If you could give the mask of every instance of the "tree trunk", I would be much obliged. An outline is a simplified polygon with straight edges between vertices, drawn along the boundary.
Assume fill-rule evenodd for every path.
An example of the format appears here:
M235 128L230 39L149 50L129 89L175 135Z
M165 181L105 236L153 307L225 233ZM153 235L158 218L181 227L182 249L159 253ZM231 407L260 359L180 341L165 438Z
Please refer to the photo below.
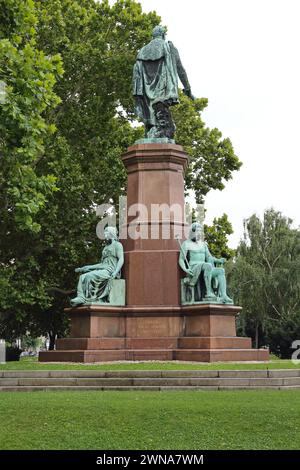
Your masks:
M257 321L255 329L255 348L258 349L259 333L259 325Z
M54 350L55 346L56 334L51 332L49 332L49 350Z

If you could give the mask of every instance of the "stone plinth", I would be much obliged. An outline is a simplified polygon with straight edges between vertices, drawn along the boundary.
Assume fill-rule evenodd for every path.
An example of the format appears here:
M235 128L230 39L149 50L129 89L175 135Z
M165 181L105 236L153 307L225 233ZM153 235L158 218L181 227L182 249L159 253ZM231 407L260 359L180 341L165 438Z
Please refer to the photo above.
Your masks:
M71 337L57 340L57 351L40 352L39 361L53 361L96 362L120 360L175 360L208 362L225 361L267 361L269 354L268 349L257 350L251 349L251 342L249 338L236 337L235 328L235 317L241 309L239 306L203 304L202 305L167 307L162 306L148 307L113 307L91 306L68 309L71 320Z
M185 206L184 195L184 172L187 166L188 158L182 147L174 144L139 144L128 148L128 150L122 157L128 176L127 192L128 222L131 231L137 229L146 236L135 239L129 236L122 240L125 254L124 276L126 280L127 290L126 294L127 304L137 306L163 306L180 305L180 269L178 265L178 243L174 236L179 233L181 240L185 221L184 210ZM136 214L130 212L133 205L139 203L142 209ZM122 232L128 232L128 225L122 228Z

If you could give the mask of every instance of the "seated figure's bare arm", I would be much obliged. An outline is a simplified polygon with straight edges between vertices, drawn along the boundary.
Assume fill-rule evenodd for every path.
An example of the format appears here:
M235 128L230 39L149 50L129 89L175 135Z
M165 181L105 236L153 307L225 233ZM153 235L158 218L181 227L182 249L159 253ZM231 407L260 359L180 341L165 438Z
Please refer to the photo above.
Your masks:
M80 273L86 273L94 270L101 269L101 264L97 264L93 265L88 265L81 267L75 269L75 272Z
M186 242L184 242L181 246L181 248L179 258L179 265L183 271L190 275L193 275L193 271L190 269L188 264L186 260L187 260L188 254L188 250Z

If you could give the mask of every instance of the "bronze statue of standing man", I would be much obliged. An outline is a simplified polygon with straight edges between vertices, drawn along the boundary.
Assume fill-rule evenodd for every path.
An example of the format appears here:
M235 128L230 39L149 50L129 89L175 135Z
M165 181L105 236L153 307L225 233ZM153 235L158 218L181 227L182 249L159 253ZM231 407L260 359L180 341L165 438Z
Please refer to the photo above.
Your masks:
M166 31L164 27L160 26L156 26L152 32L153 39L139 51L133 71L133 94L135 98L135 108L137 116L141 118L145 125L145 136L149 139L162 139L173 140L175 131L175 125L173 121L169 107L179 103L178 90L178 76L184 87L184 93L192 99L194 98L191 92L191 88L184 68L181 62L178 51L172 43L165 40Z

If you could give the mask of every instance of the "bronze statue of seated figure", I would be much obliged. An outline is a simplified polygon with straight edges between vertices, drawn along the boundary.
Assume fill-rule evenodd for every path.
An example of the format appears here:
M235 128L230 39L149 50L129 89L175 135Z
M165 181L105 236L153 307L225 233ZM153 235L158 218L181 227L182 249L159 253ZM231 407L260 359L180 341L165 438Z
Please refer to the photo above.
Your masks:
M225 271L223 267L225 260L224 258L216 258L212 256L205 241L201 240L202 224L195 222L191 226L189 239L184 241L181 247L179 259L179 264L182 269L187 275L182 281L182 303L194 303L198 302L205 303L210 303L233 304L232 299L227 295L226 288L226 282Z

